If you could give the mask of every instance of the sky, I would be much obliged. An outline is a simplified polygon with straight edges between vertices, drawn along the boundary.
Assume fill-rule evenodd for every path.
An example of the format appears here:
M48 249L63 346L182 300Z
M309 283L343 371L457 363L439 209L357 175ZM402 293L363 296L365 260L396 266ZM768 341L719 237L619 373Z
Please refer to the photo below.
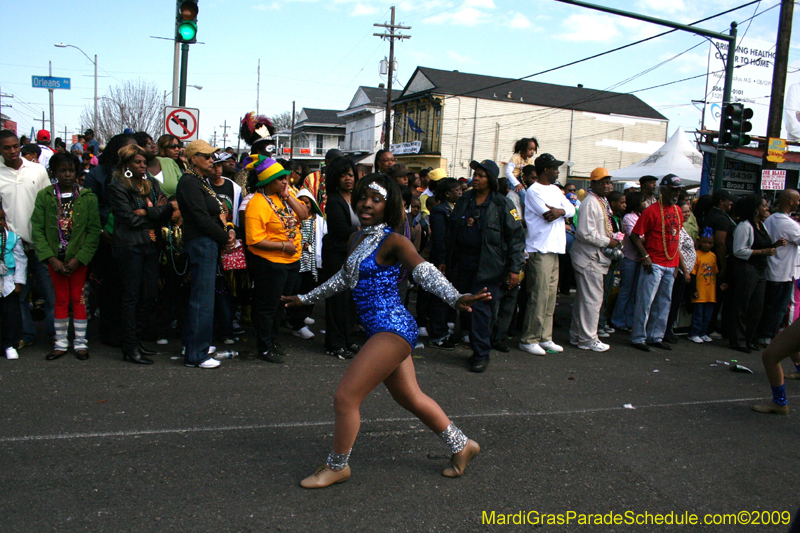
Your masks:
M198 40L206 44L191 45L187 84L203 86L202 90L187 88L187 107L200 108L200 137L210 140L216 130L218 145L222 145L223 125L229 125L227 144L236 146L239 118L256 108L258 59L261 63L260 113L274 115L298 107L345 109L360 85L375 86L387 79L379 75L379 63L389 52L389 43L372 35L383 30L372 25L389 21L389 7L396 4L396 22L413 28L402 32L412 37L394 45L398 69L393 87L399 92L418 66L512 78L534 74L665 31L662 27L549 0L411 0L395 3L378 0L199 0ZM55 90L55 122L58 135L78 133L82 109L93 107L93 63L73 48L55 48L54 43L70 44L99 59L99 97L119 82L141 79L156 84L161 92L172 90L173 42L150 37L174 37L175 5L174 0L104 1L85 0L77 10L74 3L45 1L32 14L27 3L2 0L4 53L0 57L0 93L14 97L2 99L2 112L17 122L20 135L40 128L43 109L49 126L48 91L31 87L31 76L48 74L48 61L53 61L53 76L72 78L72 90ZM709 44L703 37L677 32L614 53L530 78L540 82L634 93L669 119L669 135L679 126L689 132L699 128L702 112L692 101L705 98ZM604 0L601 4L687 24L740 5L746 1L638 0ZM708 30L727 31L731 21L741 22L738 35L774 43L777 35L779 0L766 0L700 24ZM793 38L790 61L800 59L800 38ZM695 76L701 77L645 91L641 90Z

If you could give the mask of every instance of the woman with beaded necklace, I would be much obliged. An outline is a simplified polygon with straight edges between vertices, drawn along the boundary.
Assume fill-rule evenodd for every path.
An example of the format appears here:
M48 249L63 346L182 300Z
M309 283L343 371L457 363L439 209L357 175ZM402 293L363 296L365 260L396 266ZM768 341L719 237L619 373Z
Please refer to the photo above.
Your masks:
M71 303L75 335L73 345L77 359L84 360L89 357L86 330L88 321L86 311L84 289L88 266L99 246L101 229L97 197L88 189L81 189L76 182L76 178L81 171L81 162L73 153L57 153L50 160L50 173L55 183L38 193L31 219L33 244L39 261L47 263L55 292L55 325L56 335L54 350L46 356L46 360L54 360L66 354L68 347L69 309Z
M189 167L178 183L176 197L183 220L182 230L185 250L189 258L189 274L191 279L189 305L183 336L184 350L184 365L212 370L221 364L208 354L213 332L214 306L216 275L221 248L231 252L235 243L236 233L232 223L227 222L224 203L209 186L207 179L214 174L212 156L218 151L203 140L195 140L188 144L185 151Z
M245 213L245 226L246 242L251 253L249 266L254 280L253 309L253 319L256 330L257 354L260 359L277 364L284 362L285 355L275 339L284 312L280 302L282 295L291 295L299 275L302 250L300 222L309 217L309 211L303 202L298 200L289 183L290 172L273 159L262 155L250 157L246 166L249 170L248 181L256 193L248 202ZM294 332L304 328L304 317L299 312L288 317Z
M159 253L156 243L156 237L162 225L169 221L173 208L162 193L158 181L146 174L147 162L145 150L135 143L119 149L119 159L109 191L114 218L113 253L120 273L121 285L122 346L123 358L138 364L152 364L152 360L145 357L156 353L144 347L141 341L148 327L156 299L159 268Z

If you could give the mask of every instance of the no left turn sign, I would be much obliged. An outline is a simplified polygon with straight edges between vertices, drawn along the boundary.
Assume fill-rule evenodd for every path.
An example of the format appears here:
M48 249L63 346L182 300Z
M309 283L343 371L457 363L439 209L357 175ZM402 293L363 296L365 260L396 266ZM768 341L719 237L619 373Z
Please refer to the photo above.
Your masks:
M199 121L199 109L192 108L170 107L165 107L165 132L176 137L182 141L190 141L198 139Z

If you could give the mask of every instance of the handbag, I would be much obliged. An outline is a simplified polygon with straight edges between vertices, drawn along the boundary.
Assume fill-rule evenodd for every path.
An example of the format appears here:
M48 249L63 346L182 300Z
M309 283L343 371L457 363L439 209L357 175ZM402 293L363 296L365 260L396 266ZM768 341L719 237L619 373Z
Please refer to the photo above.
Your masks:
M233 251L222 254L222 268L227 271L232 270L241 270L246 269L247 265L244 248L242 241L237 239L236 244Z

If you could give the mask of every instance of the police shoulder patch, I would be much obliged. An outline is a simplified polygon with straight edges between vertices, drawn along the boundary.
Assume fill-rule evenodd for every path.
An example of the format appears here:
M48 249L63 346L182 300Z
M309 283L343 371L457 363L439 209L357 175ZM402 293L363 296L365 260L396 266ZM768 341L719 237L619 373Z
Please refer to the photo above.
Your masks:
M515 220L520 221L521 219L521 218L516 209L512 209L510 212L510 213Z

